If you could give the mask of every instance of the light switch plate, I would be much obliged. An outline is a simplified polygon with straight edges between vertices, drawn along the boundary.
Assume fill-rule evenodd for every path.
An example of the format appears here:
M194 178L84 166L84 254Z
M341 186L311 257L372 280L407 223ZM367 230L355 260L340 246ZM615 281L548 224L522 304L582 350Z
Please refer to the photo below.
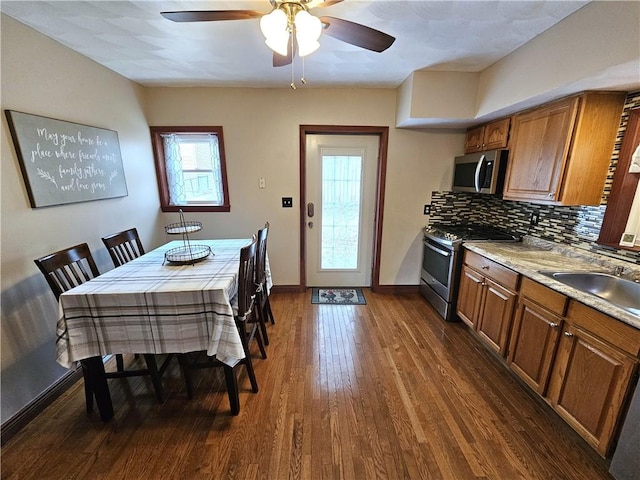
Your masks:
M292 197L282 197L282 207L285 208L290 208L293 206L293 202Z

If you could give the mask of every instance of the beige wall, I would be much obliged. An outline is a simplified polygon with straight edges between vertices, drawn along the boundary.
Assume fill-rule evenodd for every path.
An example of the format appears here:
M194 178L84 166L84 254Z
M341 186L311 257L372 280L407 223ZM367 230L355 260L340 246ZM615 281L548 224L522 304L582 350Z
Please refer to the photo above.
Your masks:
M640 27L640 2L636 1L598 2L590 3L482 72L480 78L476 111L476 118L504 110L513 111L514 105L520 109L541 103L539 97L552 95L556 97L582 90L581 80L591 77L598 78L602 83L591 88L603 88L613 84L624 85L628 82L634 84L627 89L637 88L639 79Z
M399 88L397 127L423 127L431 125L469 125L508 115L568 95L587 90L599 90L636 91L640 85L640 1L619 1L611 2L595 1L586 5L481 72L414 71Z
M116 130L118 134L129 195L122 198L35 209L30 207L4 113L2 117L1 156L1 260L2 318L1 322L2 396L2 420L54 382L66 371L56 365L54 354L54 332L57 310L54 297L32 260L48 253L82 242L87 242L96 255L102 272L113 267L100 241L100 237L135 225L148 246L161 239L157 225L158 197L147 125L142 108L140 87L3 15L1 21L1 108L21 111Z
M190 214L190 218L201 220L204 227L199 236L248 236L267 220L271 223L269 251L275 285L298 285L300 265L299 188L299 126L305 124L390 126L383 238L382 242L380 283L384 285L405 284L417 285L419 276L421 229L427 219L423 214L423 204L429 203L431 191L449 188L451 177L451 159L463 149L463 134L456 133L401 130L394 128L396 105L396 91L387 89L287 89L179 88L152 88L145 91L147 119L150 125L223 125L231 204L231 213ZM294 197L294 208L281 208L282 196ZM266 178L266 190L257 189L260 176ZM170 214L165 221L176 221Z

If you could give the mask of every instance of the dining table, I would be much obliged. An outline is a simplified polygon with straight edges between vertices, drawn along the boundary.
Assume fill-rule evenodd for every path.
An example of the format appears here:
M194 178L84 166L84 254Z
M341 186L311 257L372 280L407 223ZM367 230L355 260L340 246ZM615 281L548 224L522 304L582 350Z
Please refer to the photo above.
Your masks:
M245 356L239 331L236 325L231 302L238 289L240 249L250 243L251 239L179 240L169 242L60 295L56 345L57 362L67 368L73 368L76 362L82 362L86 382L90 380L101 418L106 422L114 415L102 357L112 354L179 354L202 351L222 362L225 369L232 369ZM209 253L196 261L167 261L176 250L193 249L198 252L207 247ZM237 383L234 392L228 391L232 413L237 414L239 410ZM272 284L268 267L268 289ZM229 379L226 388L230 390Z

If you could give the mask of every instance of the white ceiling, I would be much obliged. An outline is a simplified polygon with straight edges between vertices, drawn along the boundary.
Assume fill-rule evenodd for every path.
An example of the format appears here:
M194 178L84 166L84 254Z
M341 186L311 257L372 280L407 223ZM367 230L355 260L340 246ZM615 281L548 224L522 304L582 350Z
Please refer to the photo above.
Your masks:
M247 20L191 23L174 23L160 16L161 11L247 9L270 12L269 0L245 1L4 1L0 2L0 11L33 28L129 79L147 86L223 86L288 87L292 79L292 67L272 68L272 53L264 43L257 19ZM322 35L320 49L305 59L304 72L308 87L397 87L413 72L421 69L477 72L483 70L589 2L582 1L429 1L346 0L329 7L312 9L311 14L334 16L366 25L396 37L395 43L384 53L374 53ZM303 73L303 62L296 59L293 72L297 85Z

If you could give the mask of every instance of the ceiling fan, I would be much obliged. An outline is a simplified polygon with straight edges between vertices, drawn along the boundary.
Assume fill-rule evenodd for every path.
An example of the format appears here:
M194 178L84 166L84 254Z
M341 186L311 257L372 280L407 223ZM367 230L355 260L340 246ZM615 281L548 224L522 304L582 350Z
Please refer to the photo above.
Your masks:
M385 33L357 23L331 16L315 17L309 13L309 9L329 7L344 0L269 0L273 8L269 14L254 10L222 10L161 12L162 16L174 22L194 22L260 19L260 26L266 38L265 42L273 51L273 66L278 67L291 64L296 53L302 57L316 50L319 46L318 39L322 32L343 42L376 52L382 52L393 44L395 38Z

